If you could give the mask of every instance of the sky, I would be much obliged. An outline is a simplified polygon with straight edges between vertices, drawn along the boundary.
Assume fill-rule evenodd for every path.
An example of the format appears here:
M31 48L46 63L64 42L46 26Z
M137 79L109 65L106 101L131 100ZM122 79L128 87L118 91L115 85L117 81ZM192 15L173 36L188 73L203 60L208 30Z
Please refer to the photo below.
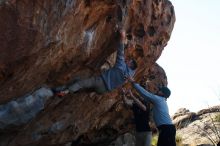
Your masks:
M172 116L179 108L186 108L193 112L196 112L202 109L215 105L220 105L220 0L170 0L174 7L176 17L176 21L174 27L171 37L161 56L156 62L165 70L168 80L168 86L171 90L171 95L168 100L169 111Z

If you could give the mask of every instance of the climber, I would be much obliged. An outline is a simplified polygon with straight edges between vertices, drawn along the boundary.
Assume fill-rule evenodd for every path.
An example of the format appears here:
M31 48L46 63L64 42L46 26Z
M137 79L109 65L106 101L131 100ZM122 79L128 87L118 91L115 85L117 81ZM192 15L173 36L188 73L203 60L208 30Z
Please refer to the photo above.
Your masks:
M134 81L133 77L128 77L128 80L139 94L147 101L151 102L153 105L152 112L153 110L153 118L156 125L159 131L159 135L158 139L157 146L176 146L175 137L176 133L176 129L172 122L172 121L169 114L167 102L166 101L168 97L169 97L171 93L169 89L170 88L168 88L164 86L159 88L159 90L156 94L158 95L153 94L149 92Z
M98 76L94 76L90 78L79 80L67 86L61 86L53 89L54 93L58 95L63 96L69 93L74 93L81 89L88 88L93 88L97 93L102 94L117 88L122 85L126 82L126 77L129 76L134 76L135 70L137 68L137 64L135 60L134 59L126 60L125 61L124 52L124 46L127 42L127 40L126 35L124 30L123 30L121 31L120 32L120 42L117 49L117 54L116 61L115 65L111 68L105 71Z
M123 99L126 104L127 105L131 107L132 107L136 129L135 138L136 139L135 146L151 146L152 133L151 130L149 123L150 117L150 103L145 101L143 101L145 107L145 111L142 107L142 106L133 100L126 98L127 94L123 94ZM130 89L127 93L129 93L130 94L127 96L133 97L131 98L136 99L132 93Z

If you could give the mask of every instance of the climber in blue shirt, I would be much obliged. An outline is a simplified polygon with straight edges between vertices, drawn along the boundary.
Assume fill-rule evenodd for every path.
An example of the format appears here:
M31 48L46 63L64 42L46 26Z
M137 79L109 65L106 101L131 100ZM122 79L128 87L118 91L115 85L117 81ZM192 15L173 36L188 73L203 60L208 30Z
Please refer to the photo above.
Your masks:
M169 89L166 87L160 87L159 91L158 91L157 95L153 94L149 92L138 84L139 83L135 83L133 78L132 77L128 77L128 79L137 92L147 101L151 102L153 105L152 112L153 110L153 118L156 125L159 131L159 134L157 146L176 146L175 138L176 132L175 126L172 123L172 121L169 114L168 106L166 101L168 97L169 97L171 93Z
M125 31L121 31L120 34L120 42L117 48L117 54L116 61L115 65L111 68L105 71L99 76L94 76L90 78L79 80L67 86L63 86L56 88L53 89L54 92L59 95L63 96L68 93L73 93L81 89L89 88L93 88L97 93L101 94L110 91L119 87L125 83L127 79L125 78L128 76L134 77L135 69L137 68L137 64L135 60L134 59L126 60L125 61L124 52L124 44L127 41Z

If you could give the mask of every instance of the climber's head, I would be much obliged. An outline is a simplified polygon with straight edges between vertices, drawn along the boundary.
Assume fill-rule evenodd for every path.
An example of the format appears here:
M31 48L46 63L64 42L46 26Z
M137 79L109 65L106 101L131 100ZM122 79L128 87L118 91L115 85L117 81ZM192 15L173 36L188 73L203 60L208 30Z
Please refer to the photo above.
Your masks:
M137 62L133 59L128 59L130 60L126 60L126 64L133 70L134 70L138 67Z
M162 87L160 87L159 90L158 95L162 96L166 98L168 98L171 94L171 92L169 88L164 86Z

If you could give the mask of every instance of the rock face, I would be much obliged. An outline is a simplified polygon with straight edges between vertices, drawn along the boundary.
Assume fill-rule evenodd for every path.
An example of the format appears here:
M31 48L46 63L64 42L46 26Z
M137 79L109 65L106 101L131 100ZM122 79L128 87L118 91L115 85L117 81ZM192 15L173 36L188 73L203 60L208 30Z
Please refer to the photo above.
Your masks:
M220 118L219 120L220 114L220 105L216 106L214 106L207 109L205 109L201 110L196 113L190 112L189 110L183 109L178 110L174 116L173 117L173 123L176 125L177 129L177 135L181 137L182 138L182 142L183 144L200 145L212 145L216 144L217 145L220 141Z
M114 64L116 45L119 41L116 33L119 28L123 28L127 31L129 43L132 47L125 50L126 58L136 58L139 66L135 78L138 82L144 75L149 84L149 88L152 92L156 91L158 85L167 85L167 80L165 72L160 66L155 63L160 56L170 37L174 25L175 19L174 9L171 3L167 0L85 0L37 0L0 0L0 52L0 106L0 120L0 125L5 120L1 116L6 114L3 108L7 107L10 114L15 112L11 109L23 110L22 112L16 111L16 113L27 115L32 112L32 108L26 105L29 109L22 108L26 103L30 103L28 99L42 99L34 94L41 86L53 87L67 83L75 77L82 78L99 74L102 70L110 67ZM113 92L102 95L93 94L83 91L73 95L69 95L63 98L52 96L43 102L43 106L32 118L20 123L1 126L0 133L0 145L8 145L12 146L17 145L62 145L74 143L72 145L104 145L108 144L120 134L129 131L126 121L130 115L128 111L124 109L121 97L116 89ZM33 98L25 98L33 95ZM18 117L14 118L19 121Z

